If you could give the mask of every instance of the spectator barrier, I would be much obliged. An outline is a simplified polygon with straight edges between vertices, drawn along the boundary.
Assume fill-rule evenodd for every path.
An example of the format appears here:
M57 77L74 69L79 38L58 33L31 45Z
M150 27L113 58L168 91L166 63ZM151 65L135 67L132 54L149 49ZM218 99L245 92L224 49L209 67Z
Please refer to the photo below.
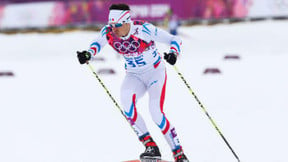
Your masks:
M231 20L242 20L262 18L288 18L288 0L232 0L153 0L140 1L130 0L126 0L125 3L129 4L131 8L132 18L137 19L143 19L157 23L161 23L167 16L168 11L172 10L179 20L185 23L189 23L193 22L200 23L204 20L214 21ZM88 26L99 27L107 23L108 11L109 6L113 3L120 3L120 0L108 0L72 1L65 0L59 1L39 2L43 0L29 0L29 3L24 3L24 0L6 0L5 3L0 4L0 30L23 29L28 29L72 27L90 27Z

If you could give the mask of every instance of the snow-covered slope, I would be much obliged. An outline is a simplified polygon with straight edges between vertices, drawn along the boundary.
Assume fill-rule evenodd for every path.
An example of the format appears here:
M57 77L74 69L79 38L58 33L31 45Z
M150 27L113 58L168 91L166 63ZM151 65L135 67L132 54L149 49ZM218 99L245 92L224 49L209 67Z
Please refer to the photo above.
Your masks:
M137 158L144 149L132 130L121 114L86 65L80 65L77 60L75 52L86 48L98 33L78 31L69 33L53 34L32 34L0 35L0 72L7 71L14 71L15 77L0 77L0 161L8 162L115 162ZM176 65L179 69L237 154L243 162L288 162L286 154L288 142L287 118L288 112L287 96L288 92L288 21L269 21L253 23L243 23L228 25L181 27L180 32L183 42L183 52ZM191 161L204 162L230 162L237 161L199 106L180 78L171 66L167 65L168 80L165 107L164 111L171 122L176 128L185 152ZM119 88L125 73L122 59L117 57L115 52L107 45L99 56L105 59L105 62L97 61L91 63L96 71L105 68L111 68L116 71L116 75L100 75L102 80L116 99L119 102ZM148 126L152 134L159 145L164 159L172 161L172 155L169 147L159 129L152 121L147 108L147 95L138 102L138 110L146 120ZM222 74L202 74L206 68L218 68ZM239 55L241 60L224 60L225 55ZM159 48L162 53L167 50L167 46L159 43Z

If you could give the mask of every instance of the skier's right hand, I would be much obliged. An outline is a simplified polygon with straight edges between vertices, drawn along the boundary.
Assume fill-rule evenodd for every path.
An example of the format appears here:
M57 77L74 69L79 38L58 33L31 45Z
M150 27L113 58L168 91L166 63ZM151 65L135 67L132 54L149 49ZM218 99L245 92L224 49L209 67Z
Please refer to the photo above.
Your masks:
M77 56L80 63L80 64L84 64L85 63L91 59L91 54L87 51L83 51L81 52L77 51Z

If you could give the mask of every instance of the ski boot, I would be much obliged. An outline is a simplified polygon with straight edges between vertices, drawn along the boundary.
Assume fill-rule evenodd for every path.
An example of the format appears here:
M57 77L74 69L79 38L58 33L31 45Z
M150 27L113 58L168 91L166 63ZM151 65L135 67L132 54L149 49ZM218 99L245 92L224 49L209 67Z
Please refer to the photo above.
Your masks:
M144 134L142 137L139 138L140 140L146 148L144 154L143 152L140 156L141 161L145 159L146 162L147 160L150 162L152 160L157 160L161 159L161 155L159 149L157 145L152 138L149 133ZM151 160L148 160L149 158Z
M173 150L173 156L175 160L175 162L189 162L189 161L185 155L181 147L175 150Z
M140 159L146 162L147 161L152 162L153 160L153 162L161 159L161 155L158 147L156 146L148 146L147 148L146 146L145 152L140 155Z

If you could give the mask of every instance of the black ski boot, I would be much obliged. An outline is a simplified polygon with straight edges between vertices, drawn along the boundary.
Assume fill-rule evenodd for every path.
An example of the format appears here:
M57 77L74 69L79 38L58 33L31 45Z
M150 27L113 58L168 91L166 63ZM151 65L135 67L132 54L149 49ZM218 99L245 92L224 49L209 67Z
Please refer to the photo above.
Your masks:
M149 161L150 160L158 160L156 159L160 160L161 159L161 155L158 147L156 146L148 146L147 148L146 146L145 152L140 155L140 159L142 160L146 160L145 159Z
M189 161L185 155L181 147L179 149L175 150L173 150L173 156L175 160L175 162L189 162Z
M146 147L145 152L140 155L140 158L142 162L146 161L149 162L153 162L158 160L161 159L161 155L159 149L157 145L152 138L149 133L147 133L145 134L138 139L143 143L143 145Z

